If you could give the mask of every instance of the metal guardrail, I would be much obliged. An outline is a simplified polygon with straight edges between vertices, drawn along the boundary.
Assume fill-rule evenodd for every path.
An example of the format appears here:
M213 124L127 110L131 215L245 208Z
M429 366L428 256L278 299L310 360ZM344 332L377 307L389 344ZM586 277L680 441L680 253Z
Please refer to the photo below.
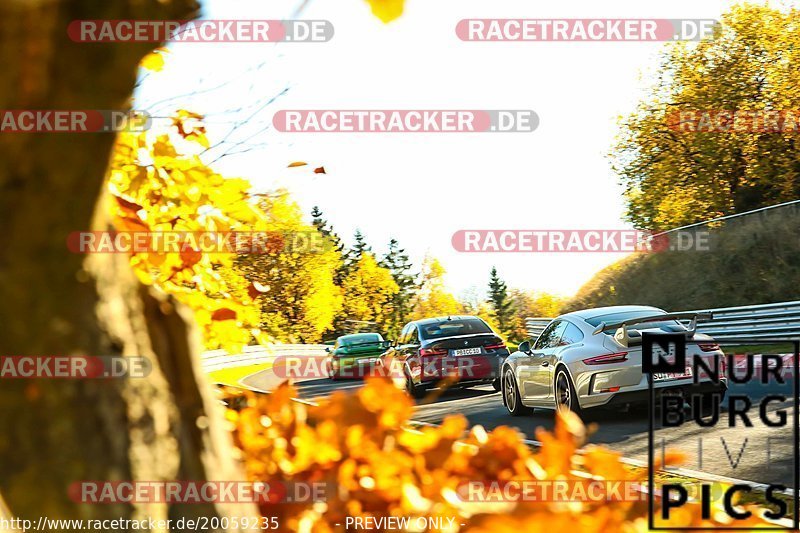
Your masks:
M786 339L800 339L800 301L793 301L767 304L687 311L701 313L712 313L712 320L698 322L698 331L709 335L718 340L737 339L769 340ZM543 317L525 318L527 333L535 339L552 319Z
M652 238L678 231L683 231L688 229L701 227L711 224L716 224L722 222L736 221L746 219L751 216L762 216L771 214L773 210L777 210L785 208L794 210L796 213L800 208L800 199L786 202L730 215L722 216L699 222L682 226L651 235Z
M533 339L538 338L549 322L553 320L552 318L542 317L536 317L532 318L525 318L526 325L526 329L529 336Z
M758 340L785 339L800 339L800 301L767 304L702 310L713 314L713 318L709 321L698 323L698 331L709 335L719 340L738 338Z
M274 344L267 346L254 345L245 347L242 353L236 354L230 354L223 350L214 350L203 353L201 357L203 370L207 372L241 366L245 366L272 361L279 356L289 356L302 357L323 356L327 353L324 349L329 346L322 344Z

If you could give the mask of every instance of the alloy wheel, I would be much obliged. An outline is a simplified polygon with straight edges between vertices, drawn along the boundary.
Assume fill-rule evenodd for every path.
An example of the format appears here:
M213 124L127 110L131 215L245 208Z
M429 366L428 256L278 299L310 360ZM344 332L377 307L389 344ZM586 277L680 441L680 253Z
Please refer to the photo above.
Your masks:
M568 378L562 370L556 378L556 393L557 409L572 410L572 390Z
M508 407L509 411L513 411L516 407L516 394L514 388L514 383L513 372L507 371L504 377L504 385L503 389L507 407Z

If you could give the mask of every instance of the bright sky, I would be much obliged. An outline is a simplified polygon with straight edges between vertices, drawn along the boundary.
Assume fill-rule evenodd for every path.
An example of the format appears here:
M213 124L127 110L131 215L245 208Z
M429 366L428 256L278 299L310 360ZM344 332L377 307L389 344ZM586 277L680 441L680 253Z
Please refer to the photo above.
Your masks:
M448 285L457 294L471 287L485 288L493 264L511 287L572 294L597 271L622 256L616 253L459 253L452 248L451 237L459 229L624 229L622 192L606 158L615 136L617 116L629 113L648 88L640 75L655 66L661 43L462 42L455 36L455 25L462 18L718 18L733 2L720 0L622 1L521 2L513 0L407 0L405 15L386 26L374 17L365 0L309 0L300 18L331 20L336 32L328 43L194 43L172 44L165 71L144 77L134 107L162 117L181 107L208 115L209 135L213 144L228 135L232 125L249 117L248 125L236 130L227 140L253 138L213 164L225 175L248 177L260 190L287 187L306 214L316 204L347 242L358 227L380 253L391 236L398 239L418 265L427 252L440 259L448 271ZM414 134L394 133L280 133L271 128L272 115L280 109L533 109L540 115L539 128L531 133ZM233 19L289 19L301 0L205 0L202 18ZM291 161L308 161L309 167L286 168ZM327 175L315 175L309 170L324 164Z

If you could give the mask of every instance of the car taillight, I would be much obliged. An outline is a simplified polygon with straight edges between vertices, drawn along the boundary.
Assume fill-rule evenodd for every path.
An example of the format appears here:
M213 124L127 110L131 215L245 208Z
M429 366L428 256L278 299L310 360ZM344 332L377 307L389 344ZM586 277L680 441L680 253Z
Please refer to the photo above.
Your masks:
M627 352L616 352L618 353L607 354L584 359L583 362L588 365L592 365L607 364L623 362L627 360Z
M425 356L431 356L446 355L448 350L441 348L422 348L419 352L420 356L424 357Z
M720 350L720 345L716 343L699 343L698 346L703 352L711 352Z
M506 348L505 344L501 343L497 343L499 344L493 344L484 346L485 349L501 349Z

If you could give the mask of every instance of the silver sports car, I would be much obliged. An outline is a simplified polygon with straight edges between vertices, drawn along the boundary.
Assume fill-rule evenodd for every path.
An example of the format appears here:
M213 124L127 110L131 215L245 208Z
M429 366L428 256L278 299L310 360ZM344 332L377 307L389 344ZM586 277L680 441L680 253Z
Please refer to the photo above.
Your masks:
M641 332L685 332L687 339L687 360L696 355L704 358L714 368L716 356L723 360L721 348L710 336L695 332L698 314L669 314L658 308L646 306L615 306L578 311L562 315L550 322L533 344L528 341L521 343L518 350L505 359L502 369L502 399L509 412L515 416L530 413L533 408L568 409L578 413L584 409L602 406L627 405L649 401L648 376L642 373ZM658 393L699 394L711 396L720 402L726 391L726 380L715 383L707 376L701 376L698 384L693 383L690 367L684 374L654 374L652 380ZM692 320L687 328L679 320Z

